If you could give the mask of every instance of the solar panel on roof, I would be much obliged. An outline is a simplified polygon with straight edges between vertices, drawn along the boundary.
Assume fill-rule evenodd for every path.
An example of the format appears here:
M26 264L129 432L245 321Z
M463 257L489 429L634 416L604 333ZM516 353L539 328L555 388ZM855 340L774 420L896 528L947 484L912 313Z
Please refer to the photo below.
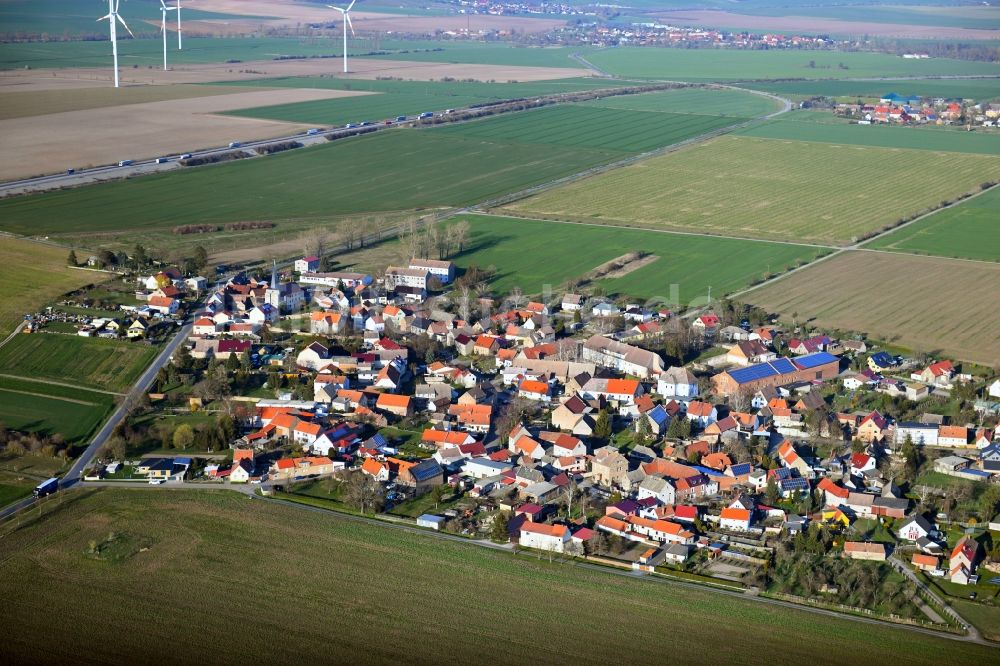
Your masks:
M731 469L734 475L738 475L749 474L751 470L751 465L748 463L742 463L740 464L733 465Z
M785 490L804 490L809 488L809 484L807 480L803 478L789 478L781 482L782 488Z
M794 361L799 367L808 369L811 368L837 361L838 358L826 352L817 352L817 353L806 355L798 358Z
M797 371L794 365L788 358L780 358L771 362L770 364L776 372L782 374L791 373Z
M736 370L730 371L730 375L736 382L742 384L778 374L769 364L759 364Z

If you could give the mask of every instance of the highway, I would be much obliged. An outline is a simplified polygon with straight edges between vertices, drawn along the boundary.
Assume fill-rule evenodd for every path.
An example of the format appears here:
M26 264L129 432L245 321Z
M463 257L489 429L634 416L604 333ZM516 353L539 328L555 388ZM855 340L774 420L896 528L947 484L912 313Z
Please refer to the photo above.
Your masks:
M7 182L0 184L0 197L11 196L69 187L73 187L134 176L187 168L180 164L180 155L194 157L210 157L238 150L252 150L269 145L292 141L297 141L305 146L327 143L327 137L345 137L357 133L358 128L337 127L320 130L317 134L299 133L281 137L243 142L237 147L223 146L201 150L165 155L168 161L157 163L158 158L136 159L128 166L104 165L86 169L77 169L73 173L63 172ZM380 129L396 125L373 124L369 128ZM130 159L128 155L123 155L122 160Z

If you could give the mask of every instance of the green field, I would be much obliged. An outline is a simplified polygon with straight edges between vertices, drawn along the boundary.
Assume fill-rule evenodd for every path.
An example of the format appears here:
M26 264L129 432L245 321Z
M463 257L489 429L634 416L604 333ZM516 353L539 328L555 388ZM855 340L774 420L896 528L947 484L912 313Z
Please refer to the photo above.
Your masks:
M774 100L756 94L746 94L732 89L714 89L691 87L660 93L650 93L609 97L584 103L588 106L638 111L650 111L731 116L742 118L756 117L771 113L779 109L780 105Z
M429 129L392 131L247 161L34 196L0 201L0 228L21 233L55 233L172 227L180 221L195 220L205 224L247 220L325 219L350 213L444 207L468 204L567 175L622 157L625 153L464 138Z
M0 8L0 33L14 33L47 34L53 37L78 37L92 35L108 35L107 23L98 23L94 20L103 14L100 3L72 0L1 0ZM121 5L119 11L135 34L159 33L158 26L161 16L159 1L151 0L132 0ZM192 21L212 19L231 19L234 15L183 8L182 21ZM176 21L172 13L168 17L168 26L173 27ZM153 28L146 21L157 21L157 28Z
M321 654L342 663L496 663L603 664L626 656L631 664L662 663L664 653L682 662L760 663L760 653L780 653L783 660L838 665L860 652L873 660L926 664L987 662L994 654L990 649L880 625L865 624L699 590L569 566L501 552L223 492L114 489L66 497L62 506L0 539L0 585L5 655L18 662L88 660L119 663L137 654L179 662L204 661L210 645L212 663L245 663L247 653L262 661L304 662ZM640 641L597 640L617 626L645 625ZM253 591L233 579L236 571L253 571ZM233 641L233 627L245 627L237 649L220 649ZM198 640L179 640L195 626Z
M808 261L823 253L820 249L796 245L634 230L613 229L599 226L568 224L487 216L462 216L470 222L472 231L470 248L454 260L461 269L473 264L483 267L494 265L498 272L492 286L497 293L507 293L514 285L531 294L539 294L548 284L555 292L567 278L579 278L606 262L636 250L644 250L659 258L621 277L597 281L597 285L609 292L674 304L687 304L706 295L709 286L716 298L744 287L768 270L778 272L800 261ZM724 264L717 262L720 255L727 258Z
M357 213L398 211L467 205L568 175L642 151L687 139L735 121L720 116L655 113L578 106L550 107L446 127L389 131L263 158L0 201L0 229L18 233L49 234L171 228L183 220L218 223L247 220L324 220ZM641 123L643 132L635 131L635 123Z
M903 95L916 95L930 97L955 98L968 98L980 101L1000 98L1000 78L953 80L945 79L860 81L840 81L836 80L814 81L758 82L743 85L748 88L786 95L810 96L823 96L845 98L879 98L891 92Z
M977 153L987 155L1000 155L1000 131L979 128L976 132L966 132L956 128L914 127L895 125L863 125L851 124L826 112L793 112L772 120L738 131L739 134L763 138L799 141L814 141L837 144L936 151Z
M61 434L70 442L79 442L91 435L111 410L114 404L112 396L83 389L78 389L0 376L0 420L6 428L26 432L34 432L44 435Z
M817 6L737 7L732 11L748 15L781 17L785 16L808 17L865 23L884 23L908 25L1000 30L1000 20L995 9L988 7L960 6L873 6L869 3L853 3L849 6ZM858 32L864 32L864 27L859 25ZM908 4L903 2L886 4Z
M958 75L1000 75L1000 63L978 62L938 58L926 60L910 60L886 54L821 51L764 50L758 51L732 50L620 47L587 54L587 59L595 65L615 75L632 77L692 81L774 80L799 78L836 79L863 77L894 77ZM841 62L848 68L840 69ZM812 60L816 67L808 66Z
M107 274L70 268L66 264L68 251L64 248L12 238L4 238L0 244L0 340L7 335L27 313L35 312L56 297L85 285L103 280Z
M587 48L516 48L504 43L379 39L378 49L387 53L383 56L361 56L375 49L372 40L350 38L348 52L358 57L429 62L446 62L524 66L540 66L584 69L581 64L568 57L574 52L587 52ZM223 63L229 61L253 61L272 60L279 56L292 57L340 57L343 49L340 38L290 37L225 38L185 37L183 51L171 50L169 56L173 64ZM108 41L72 41L68 42L13 42L0 44L0 69L83 67L105 66L111 58ZM162 44L157 29L150 26L149 39L119 39L119 59L122 67L162 65ZM95 35L104 36L108 30L106 24L98 24L92 20ZM119 10L127 22L130 3L124 3ZM98 3L93 11L95 18L101 15L101 7ZM337 69L338 60L330 59L331 70Z
M558 105L442 128L439 132L443 135L482 140L573 147L631 153L640 153L676 143L735 123L741 120L721 116L669 113L596 108L580 105Z
M69 383L80 387L111 391L125 391L149 364L157 352L157 347L123 341L85 338L73 335L39 333L17 336L0 349L0 366L5 374L31 379L40 379Z
M227 84L240 86L314 88L361 91L376 93L371 95L275 105L232 111L228 115L279 120L293 122L336 125L367 120L375 122L403 115L413 116L426 111L434 112L504 99L516 99L601 88L614 88L625 84L590 78L582 78L530 83L433 82L411 81L361 81L314 77L289 77Z
M865 248L892 250L901 252L992 261L1000 261L1000 187L995 187L989 191L957 206L936 213L904 228L866 244Z
M893 149L727 136L671 154L661 156L547 191L507 207L521 215L707 233L842 244L896 222L899 218L939 204L943 200L977 188L984 181L1000 177L1000 157L959 153L935 154L932 168L905 169L901 165L928 164L926 151Z

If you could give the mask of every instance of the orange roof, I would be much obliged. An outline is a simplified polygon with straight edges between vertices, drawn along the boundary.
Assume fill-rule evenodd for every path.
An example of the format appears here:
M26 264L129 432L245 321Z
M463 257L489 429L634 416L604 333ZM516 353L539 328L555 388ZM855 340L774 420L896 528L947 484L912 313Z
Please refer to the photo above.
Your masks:
M253 461L254 457L254 453L252 449L248 449L236 448L233 454L233 463L236 464L245 459L248 460Z
M475 346L478 347L490 348L496 343L496 339L493 337L485 335L481 335L476 339Z
M606 515L598 519L595 524L596 527L602 527L620 532L625 532L628 528L628 523L619 519Z
M931 555L916 553L912 556L911 563L920 566L926 566L937 567L939 563L938 557Z
M688 406L687 411L688 415L701 416L709 416L711 413L713 408L711 404L700 401L691 401Z
M362 471L373 476L377 476L384 471L385 467L384 463L379 462L372 458L366 458L362 466Z
M340 321L341 317L341 312L332 312L318 311L311 313L310 318L313 321L327 321L331 323L336 323Z
M460 445L465 443L467 439L470 435L466 432L454 431L448 431L432 429L425 429L422 436L423 441Z
M718 470L723 470L727 467L732 465L732 461L727 454L721 452L709 454L701 459L701 464L707 467Z
M318 436L322 430L322 426L320 424L301 422L295 426L295 431L315 436Z
M392 407L401 407L405 408L410 406L412 400L411 396L386 393L384 393L379 396L376 405L381 408Z
M175 299L167 297L159 296L154 296L149 299L148 303L153 306L162 307L168 307L173 304L174 300Z
M640 383L636 380L618 379L607 379L606 391L609 393L618 394L625 394L634 395L638 390Z
M542 523L526 522L521 527L522 532L529 532L551 537L560 538L564 538L569 535L569 528L563 525L550 525Z
M520 385L520 390L522 391L544 395L548 395L549 391L549 385L545 382L529 380L523 380Z
M722 509L720 515L721 520L722 519L743 521L747 522L750 520L751 514L750 510L735 508L730 508L729 507Z
M818 489L822 490L842 499L846 499L849 495L849 491L843 487L839 486L827 477L823 477L820 481L817 486Z
M211 319L206 317L203 317L194 322L194 327L199 327L210 326L215 327L215 322Z
M968 428L961 426L949 426L943 425L939 427L939 437L960 439L967 440L968 436Z
M514 443L514 448L526 454L529 454L537 450L541 445L540 443L528 436L522 436Z

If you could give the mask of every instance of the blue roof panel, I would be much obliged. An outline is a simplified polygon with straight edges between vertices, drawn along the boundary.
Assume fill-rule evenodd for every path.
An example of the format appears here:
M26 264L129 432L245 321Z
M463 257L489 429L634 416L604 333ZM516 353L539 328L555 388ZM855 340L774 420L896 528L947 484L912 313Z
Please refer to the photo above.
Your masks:
M795 372L797 369L790 359L784 358L779 358L769 363L778 374L783 374Z
M808 369L834 362L838 362L838 358L827 352L819 352L811 354L805 355L795 359L795 363L801 368Z

